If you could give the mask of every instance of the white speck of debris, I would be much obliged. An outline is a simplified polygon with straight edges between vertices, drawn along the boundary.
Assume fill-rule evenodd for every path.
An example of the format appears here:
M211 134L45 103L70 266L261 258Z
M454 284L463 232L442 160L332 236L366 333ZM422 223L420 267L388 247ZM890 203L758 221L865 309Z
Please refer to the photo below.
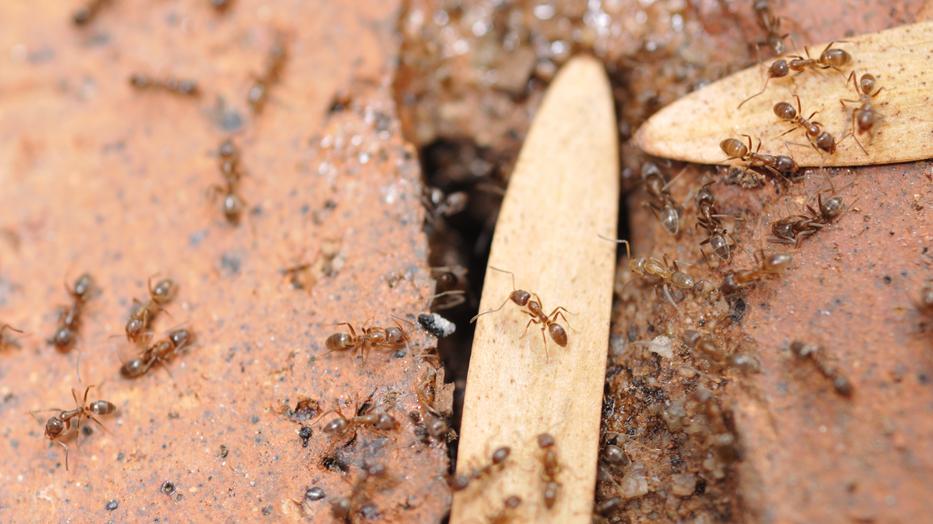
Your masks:
M443 333L442 338L452 335L456 330L456 325L452 322L448 320L436 313L432 313L432 319L436 328Z
M663 335L654 338L649 344L649 351L657 354L665 358L673 358L672 341L669 337Z

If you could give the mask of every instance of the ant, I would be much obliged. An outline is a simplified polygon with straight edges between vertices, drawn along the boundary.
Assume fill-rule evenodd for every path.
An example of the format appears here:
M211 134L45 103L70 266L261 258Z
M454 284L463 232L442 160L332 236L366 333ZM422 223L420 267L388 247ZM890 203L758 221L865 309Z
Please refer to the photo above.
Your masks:
M60 351L68 351L75 341L75 336L80 324L80 319L84 306L89 298L94 287L93 277L86 273L80 276L74 283L72 288L65 287L73 301L72 306L60 308L59 317L59 326L47 342L53 345Z
M166 361L175 355L179 351L190 344L194 338L192 332L187 329L182 328L171 331L165 339L157 342L144 350L140 355L121 366L120 373L126 378L137 378L147 373L152 366L157 362L165 365Z
M89 25L96 17L102 9L112 1L110 0L89 0L87 4L81 7L74 12L72 16L72 21L75 26L81 27Z
M196 97L200 96L200 91L196 82L192 80L171 78L163 80L154 78L143 74L135 73L130 76L129 81L130 85L134 88L141 91L146 90L160 90L182 96Z
M341 437L349 434L351 439L355 435L358 428L363 427L369 427L381 431L392 431L398 429L399 425L397 420L383 411L373 411L372 393L366 401L356 409L353 416L349 418L342 413L339 407L325 412L319 415L318 419L329 413L336 413L337 417L325 424L321 430L326 434Z
M4 334L5 331L10 331L19 334L25 333L9 324L5 323L0 323L0 350L8 346L14 346L18 347L17 342L7 339Z
M818 211L809 205L805 206L808 214L800 215L793 215L776 221L771 224L772 233L775 238L771 240L777 243L794 244L797 248L803 240L815 234L824 227L833 223L844 213L847 208L844 204L842 197L835 196L823 201L821 192L818 196Z
M244 206L243 199L237 194L236 190L243 175L240 164L240 153L234 142L229 138L220 143L218 150L219 170L224 180L224 184L216 184L210 187L213 196L215 197L219 194L223 196L221 208L225 218L232 225L238 225Z
M789 35L789 33L781 34L780 29L782 18L777 16L772 12L769 0L754 0L752 7L758 24L767 34L766 40L756 42L756 49L764 44L768 45L777 56L783 54L785 50L784 41Z
M127 340L138 343L142 340L144 335L148 335L148 328L152 321L163 308L167 304L172 300L177 292L177 285L172 279L162 279L152 286L151 277L147 283L149 298L144 304L134 299L129 318L125 327Z
M693 277L679 269L676 261L669 263L665 254L663 261L653 257L631 257L630 244L626 239L616 240L599 235L602 239L624 244L626 248L626 255L629 260L629 270L646 278L652 278L661 283L665 296L674 307L678 308L670 291L671 287L684 290L689 289L694 289L697 284Z
M562 484L556 480L561 468L555 448L556 442L555 438L549 433L542 433L537 436L537 442L539 447L543 452L540 458L543 469L543 474L542 478L545 482L543 494L544 503L547 509L551 509L556 502Z
M527 323L522 338L526 333L531 324L540 324L542 337L544 341L546 354L547 354L547 339L544 334L546 330L552 340L561 347L566 347L568 340L566 331L557 321L558 317L569 323L563 312L569 312L566 308L559 306L553 309L550 314L545 314L541 298L535 293L515 288L514 273L491 266L488 267L493 270L509 274L512 280L512 291L503 303L497 308L480 313L474 316L469 322L474 323L479 316L499 311L510 301L522 308L522 312L531 317Z
M387 474L386 467L382 464L377 463L373 464L364 463L362 470L362 474L353 486L350 497L343 496L335 498L331 503L331 512L333 517L338 520L349 523L354 521L352 516L359 511L364 509L363 506L369 502L370 497L367 492L371 484L377 481L386 479Z
M341 351L356 350L363 354L364 359L369 349L382 349L395 350L408 346L409 339L403 327L396 320L396 326L390 327L362 327L360 335L349 322L344 322L337 324L347 326L348 332L340 332L330 335L324 343L329 351Z
M721 149L727 156L727 160L737 159L745 163L745 167L763 169L768 174L785 179L795 176L799 170L797 163L788 155L774 155L759 153L761 146L760 139L755 150L751 152L752 144L752 138L746 134L742 134L747 140L747 144L735 138L728 138L720 142Z
M839 99L844 110L847 103L859 104L859 107L853 110L852 115L852 121L853 133L857 129L857 135L866 132L870 133L875 121L881 117L874 109L872 99L881 92L884 88L879 88L875 91L876 78L871 73L865 73L856 82L856 74L853 70L847 79L847 83L851 81L856 92L858 99ZM855 135L854 138L856 142L867 156L867 152Z
M799 96L795 95L797 106L796 110L790 103L784 102L779 102L773 106L773 110L774 114L783 120L803 129L805 132L808 140L815 149L824 151L830 154L834 153L836 149L836 142L834 137L822 128L822 123L815 121L811 121L812 117L819 112L815 111L805 118L802 115L801 104ZM791 132L795 128L792 128L781 135Z
M757 281L770 276L779 276L788 268L793 259L792 255L787 253L773 253L769 255L765 255L764 250L759 250L759 253L755 255L756 267L750 269L740 270L728 273L725 277L721 289L725 295L730 295L738 291L739 289Z
M412 421L418 424L424 421L424 441L428 442L427 436L437 439L455 437L456 433L451 430L444 413L436 407L437 393L438 387L443 385L443 380L432 367L428 367L422 380L416 385L415 390L421 413L413 412Z
M661 224L670 234L677 236L679 232L681 211L673 199L668 189L670 183L666 182L660 169L654 162L646 162L641 169L641 174L650 198L645 205L651 209Z
M88 402L88 392L96 386L91 385L86 388L83 397L83 401L79 402L76 390L72 389L72 393L76 408L69 410L62 410L58 408L43 411L58 411L58 414L54 415L48 419L45 425L45 436L59 445L64 449L66 470L69 470L69 447L62 441L74 431L75 435L80 428L82 419L92 420L102 428L107 429L97 417L111 414L116 410L116 406L107 400L99 400Z
M734 238L722 224L720 217L726 216L720 214L716 206L715 197L710 189L714 181L709 181L701 187L696 196L698 214L696 227L704 229L707 233L707 238L699 244L705 260L707 256L702 247L708 244L719 258L727 262L731 259L733 249L737 244Z
M452 491L457 492L465 490L473 482L484 478L488 478L492 473L500 471L504 468L507 460L511 453L511 448L507 446L503 446L494 450L490 458L489 463L479 467L471 467L467 473L461 474L455 474L448 477L448 485Z
M247 92L247 101L253 113L257 114L261 113L267 101L269 89L272 85L279 81L283 69L287 60L287 51L283 39L280 35L276 40L269 52L267 56L267 61L264 71L259 75L254 77L254 82Z
M774 61L768 68L768 76L761 90L745 99L739 104L738 109L750 100L764 93L770 79L786 77L792 70L798 75L809 68L815 70L833 69L842 73L841 69L852 62L852 56L843 49L831 47L834 42L830 42L823 50L818 59L810 58L808 48L804 47L806 58L799 55L793 55L786 59L782 58Z
M850 381L837 369L829 364L825 358L821 347L796 340L790 344L790 349L793 354L799 358L804 359L810 359L814 364L821 375L831 380L835 391L840 395L846 397L850 397L853 392L853 387Z

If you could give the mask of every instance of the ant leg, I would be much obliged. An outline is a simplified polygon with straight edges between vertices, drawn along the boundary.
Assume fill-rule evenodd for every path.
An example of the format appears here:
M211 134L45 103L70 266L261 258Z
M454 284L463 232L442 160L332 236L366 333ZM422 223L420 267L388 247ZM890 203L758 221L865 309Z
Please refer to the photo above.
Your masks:
M675 308L679 313L679 306L678 306L673 299L668 286L666 282L662 287L665 297Z
M546 354L546 362L549 362L549 350L546 335L545 333L547 325L546 323L542 323L541 332L543 342Z
M529 328L532 323L537 323L536 318L532 316L532 318L530 319L526 325L524 330L520 338L523 338L527 333L528 328Z
M67 445L60 441L56 441L57 444L61 446L64 450L65 455L65 459L66 471L70 470L69 469L69 449Z

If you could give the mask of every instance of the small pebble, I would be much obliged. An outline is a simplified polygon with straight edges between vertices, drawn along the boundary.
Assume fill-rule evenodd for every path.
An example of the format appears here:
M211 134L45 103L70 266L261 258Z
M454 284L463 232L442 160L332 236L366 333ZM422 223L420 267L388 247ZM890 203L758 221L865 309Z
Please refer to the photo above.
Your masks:
M305 495L305 499L312 501L318 501L326 497L326 495L323 489L319 487L311 487L306 491Z
M672 341L669 337L661 335L662 336L655 337L649 344L649 351L657 354L665 358L673 358Z
M637 473L634 474L626 475L621 482L621 495L628 499L640 497L648 493L648 485L647 480L643 474Z
M694 492L696 487L697 479L694 474L674 474L671 478L671 490L674 495L682 497L691 496Z
M119 506L119 505L118 501L114 499L107 502L105 509L108 511L112 511L116 510Z

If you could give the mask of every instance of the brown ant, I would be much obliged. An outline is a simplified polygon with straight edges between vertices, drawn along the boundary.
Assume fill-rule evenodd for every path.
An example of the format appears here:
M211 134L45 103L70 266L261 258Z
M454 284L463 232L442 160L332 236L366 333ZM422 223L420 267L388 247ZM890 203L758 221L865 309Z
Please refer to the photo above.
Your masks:
M789 244L793 243L797 248L804 239L815 234L824 227L833 224L848 208L844 205L842 197L835 196L823 201L821 192L818 196L818 211L809 205L806 206L807 214L801 215L794 215L777 220L771 224L771 230L774 237L773 242Z
M785 50L784 41L789 35L789 33L781 34L780 29L782 18L775 15L772 11L769 0L754 0L752 8L755 14L756 22L767 34L766 40L757 42L756 48L764 44L768 45L777 56L783 54Z
M112 0L89 0L87 4L81 7L74 12L72 16L72 21L74 25L80 27L88 25L94 20L101 10L109 4Z
M662 260L652 257L631 257L630 244L626 239L616 240L600 235L601 238L618 243L624 244L626 248L626 255L629 260L629 270L645 278L653 279L661 283L665 296L674 307L678 307L670 291L671 287L682 290L695 289L697 282L687 273L680 271L676 261L669 263L666 257Z
M424 422L425 441L427 444L429 437L439 440L445 440L449 441L456 438L456 434L449 426L446 415L436 405L438 387L443 383L434 368L428 367L424 377L415 387L415 392L418 399L421 413L415 412L412 418L413 422L418 423Z
M820 374L832 381L833 387L838 394L845 397L850 397L853 392L853 387L850 381L837 369L828 363L825 357L821 347L796 340L790 344L790 349L793 354L799 358L804 359L808 359L812 361Z
M200 96L200 90L195 80L170 78L166 79L157 79L143 74L135 73L130 76L129 81L130 85L134 88L141 91L148 90L159 90L182 96L196 97Z
M761 141L759 140L756 148L752 152L752 138L746 134L742 134L747 140L747 144L735 138L728 138L720 142L721 149L727 156L727 160L737 159L743 162L747 168L762 169L768 174L785 179L795 176L799 170L797 163L790 156L782 155L773 155L760 153Z
M835 139L831 134L824 130L821 123L810 119L819 112L815 111L805 118L802 115L801 103L799 96L795 95L797 106L796 110L790 103L784 102L779 102L773 106L773 110L774 114L781 119L794 125L804 130L808 140L815 149L824 151L830 154L834 153L836 149L836 143ZM791 129L782 134L790 133L794 128Z
M177 285L172 279L162 279L153 286L150 277L147 283L149 299L144 303L134 299L129 318L125 327L126 338L130 341L138 343L149 333L148 329L152 321L174 297L177 292Z
M707 233L707 238L699 244L705 259L707 254L703 250L703 246L708 244L719 258L727 262L732 258L732 250L737 244L734 238L723 225L720 218L724 216L719 213L716 207L715 197L710 189L714 181L709 181L701 187L696 196L698 218L696 227L704 229Z
M64 449L66 470L69 470L69 447L62 441L71 434L73 429L76 435L80 427L82 419L92 420L102 428L106 429L96 415L104 416L113 413L116 409L115 405L105 400L99 400L88 402L88 392L96 386L91 385L86 388L83 397L83 401L79 402L76 390L72 389L72 394L76 407L70 410L63 410L56 408L42 411L58 411L58 413L49 418L45 425L45 436L59 445Z
M340 332L330 335L324 343L329 351L344 351L355 350L363 354L364 361L369 349L379 349L396 350L408 346L409 338L403 327L396 320L396 326L388 327L361 327L361 334L357 334L356 330L350 323L344 322L337 324L347 327L348 332Z
M562 484L556 479L561 469L556 450L556 439L549 433L542 433L537 436L537 442L539 447L543 452L540 460L543 468L542 477L545 483L544 487L543 496L546 509L551 509L556 502Z
M372 394L368 398L356 409L352 417L345 417L339 407L323 412L316 420L330 413L336 413L337 417L326 423L321 429L325 434L341 437L349 435L352 440L359 428L368 427L380 431L393 431L398 429L399 425L398 421L390 415L381 410L373 411Z
M654 162L647 162L642 165L641 171L642 179L645 184L646 190L650 198L645 205L651 209L661 224L668 233L677 236L679 232L681 210L672 197L668 188L671 183L666 181L659 167Z
M349 523L354 521L353 516L360 511L365 512L365 505L370 503L371 496L369 492L380 484L388 482L387 468L382 463L364 463L361 476L356 481L349 496L341 496L334 499L331 503L331 512L333 517L339 521Z
M278 37L267 55L267 60L264 71L259 75L254 77L254 81L247 93L247 101L253 113L257 114L261 113L268 99L268 93L271 86L278 82L287 60L287 51L284 41L282 37Z
M785 253L773 253L765 256L764 250L759 250L759 253L755 255L756 267L750 269L740 270L728 273L725 277L721 289L725 295L730 295L736 292L741 288L747 286L764 278L772 276L779 276L788 268L793 259L792 255Z
M850 54L841 48L831 48L834 42L830 42L821 53L818 59L810 58L808 48L804 48L806 56L793 55L786 59L782 58L774 61L768 68L768 76L761 90L745 99L739 104L738 109L750 100L764 93L770 79L786 77L792 70L798 75L809 68L815 70L833 69L840 72L842 68L853 62Z
M229 138L220 143L218 150L218 165L220 173L224 180L224 184L214 184L210 189L213 197L222 195L221 209L228 223L235 225L239 223L245 203L236 191L243 174L240 164L240 153L234 142Z
M73 301L70 307L61 308L58 321L59 325L55 332L47 342L53 345L60 351L67 351L74 344L76 333L80 324L80 319L84 306L89 298L94 287L93 277L85 273L80 276L74 283L72 288L65 287Z
M525 327L525 331L522 335L523 338L532 324L540 324L542 337L544 341L546 353L547 353L547 339L544 334L546 330L554 342L561 347L566 347L568 341L567 334L563 327L557 323L558 317L569 323L562 312L570 312L560 305L553 309L550 314L545 314L542 302L539 296L535 293L515 288L514 273L491 266L488 267L493 270L509 274L512 280L512 291L503 303L497 308L480 313L474 316L469 322L474 323L479 316L499 311L510 301L522 308L522 312L531 317Z
M18 347L16 342L8 339L4 336L6 331L10 331L18 334L22 334L25 332L18 329L9 324L5 323L0 323L0 350L1 350L8 346L14 346Z
M147 373L155 363L160 363L164 366L168 360L193 341L193 333L187 329L182 328L171 331L165 339L157 342L144 350L140 355L121 366L120 373L126 378L137 378Z
M872 99L881 92L884 88L879 88L875 91L876 78L871 73L865 73L856 82L856 74L853 70L847 79L847 83L851 81L856 92L858 99L839 99L844 110L847 102L860 105L852 111L852 122L853 132L859 134L866 132L870 133L873 126L880 116L874 109ZM863 152L868 153L858 140L857 136L853 137Z
M467 489L472 482L487 478L495 472L501 471L505 466L507 460L511 453L511 448L507 446L503 446L494 450L490 458L489 463L478 467L470 467L468 473L455 474L448 477L448 485L452 491L457 492Z

